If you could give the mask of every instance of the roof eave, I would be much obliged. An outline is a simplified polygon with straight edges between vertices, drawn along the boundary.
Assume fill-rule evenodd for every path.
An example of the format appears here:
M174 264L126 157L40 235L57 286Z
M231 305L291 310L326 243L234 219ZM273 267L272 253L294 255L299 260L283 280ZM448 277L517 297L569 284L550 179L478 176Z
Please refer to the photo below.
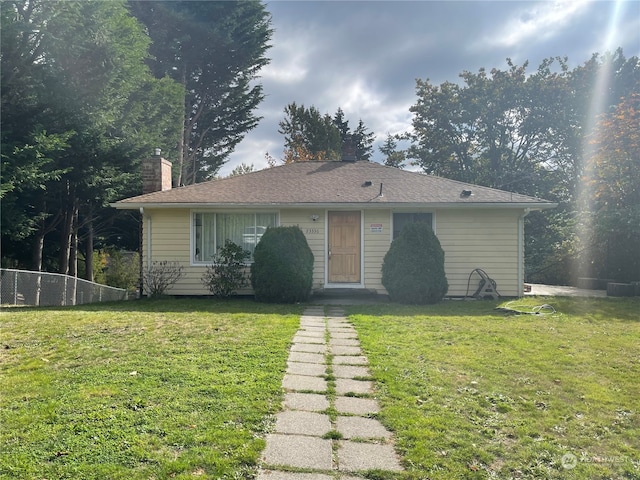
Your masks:
M144 202L116 202L109 205L117 209L128 210L138 210L142 208L152 208L175 209L179 208L198 209L223 208L233 209L286 207L291 208L396 208L424 208L453 209L462 208L495 209L495 208L541 210L555 208L559 204L548 202L429 202L425 203L419 202L348 202L332 203L328 202L312 203L285 203L281 202L267 203L196 203L192 202L186 203Z

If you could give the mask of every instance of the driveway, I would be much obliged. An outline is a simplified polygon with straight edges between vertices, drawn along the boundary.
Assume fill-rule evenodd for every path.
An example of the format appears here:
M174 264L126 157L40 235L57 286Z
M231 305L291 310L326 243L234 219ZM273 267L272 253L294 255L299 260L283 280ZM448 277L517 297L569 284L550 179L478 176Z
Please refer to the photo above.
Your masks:
M581 297L595 297L602 298L607 296L606 290L593 290L581 289L576 287L536 284L526 284L531 286L531 291L526 293L525 296L548 296Z

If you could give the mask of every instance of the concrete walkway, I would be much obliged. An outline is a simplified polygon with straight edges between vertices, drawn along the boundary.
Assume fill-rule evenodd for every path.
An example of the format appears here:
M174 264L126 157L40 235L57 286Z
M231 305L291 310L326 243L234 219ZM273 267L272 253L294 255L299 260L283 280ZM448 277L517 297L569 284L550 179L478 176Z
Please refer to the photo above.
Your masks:
M393 447L393 436L375 417L380 408L374 397L374 387L367 364L367 359L363 354L354 327L347 321L341 308L329 305L326 318L323 306L314 306L307 308L301 319L301 325L293 340L288 361L288 368L282 383L285 393L283 409L276 417L275 431L267 436L258 480L340 480L355 479L355 475L371 470L397 472L403 470Z

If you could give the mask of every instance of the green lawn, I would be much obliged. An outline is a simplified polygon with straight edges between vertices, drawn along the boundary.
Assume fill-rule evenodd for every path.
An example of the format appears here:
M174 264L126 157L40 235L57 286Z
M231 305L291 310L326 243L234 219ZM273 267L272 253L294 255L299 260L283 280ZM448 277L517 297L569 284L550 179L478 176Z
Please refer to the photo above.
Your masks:
M5 309L0 314L0 478L97 479L252 478L272 414L280 409L281 387L289 345L304 306L264 305L245 300L223 301L184 299L133 302L50 309ZM528 305L551 303L559 313L542 316L510 316L495 310L498 302L445 302L428 308L391 305L352 306L347 310L357 328L379 389L380 419L395 433L397 450L403 455L407 479L509 478L640 478L640 299L526 299ZM563 455L575 455L575 468L564 468Z
M258 457L264 446L263 434L269 429L269 415L280 409L281 387L290 340L299 326L301 307L262 305L246 301L220 302L192 299L132 302L52 309L5 309L0 315L0 478L35 479L91 479L252 478Z
M480 478L528 478L599 479L640 478L640 299L547 299L518 300L524 311L542 303L551 303L558 313L544 316L509 316L492 309L498 302L448 302L428 307L358 307L351 310L351 318L357 328L379 389L383 423L396 433L396 447L403 456L410 478L449 479Z

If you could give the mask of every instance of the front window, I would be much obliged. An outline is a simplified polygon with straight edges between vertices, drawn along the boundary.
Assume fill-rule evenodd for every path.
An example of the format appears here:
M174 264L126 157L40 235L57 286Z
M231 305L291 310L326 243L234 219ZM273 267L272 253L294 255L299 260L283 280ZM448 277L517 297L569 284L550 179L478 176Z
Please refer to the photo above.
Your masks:
M417 223L419 222L426 223L433 228L432 224L433 218L433 213L393 213L393 239L397 238L404 227L406 225L410 223Z
M268 227L276 226L276 213L195 213L193 217L194 224L193 228L194 234L194 262L210 263L219 247L223 246L228 240L233 242L250 252L252 258L255 247Z

